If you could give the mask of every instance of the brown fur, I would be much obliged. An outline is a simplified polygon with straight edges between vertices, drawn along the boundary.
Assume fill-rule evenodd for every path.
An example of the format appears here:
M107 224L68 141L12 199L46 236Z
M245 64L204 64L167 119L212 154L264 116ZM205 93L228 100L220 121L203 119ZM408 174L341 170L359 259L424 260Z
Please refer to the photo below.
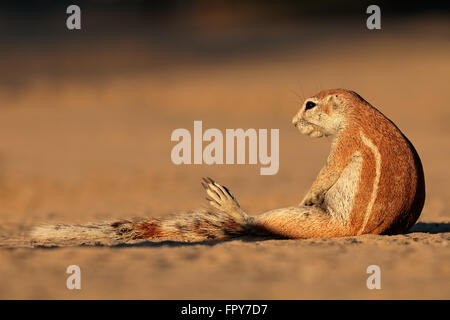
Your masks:
M425 185L423 171L419 156L410 142L391 121L357 94L348 90L338 89L323 91L309 99L317 102L317 111L305 110L304 105L293 120L295 125L299 125L304 132L308 134L312 127L324 135L335 135L333 146L326 165L321 171L300 206L288 209L279 209L262 215L257 221L273 232L296 238L352 236L365 233L384 234L392 234L405 232L416 222L424 205L425 195ZM333 198L341 196L330 194L331 188L341 176L341 174L356 153L362 157L362 166L357 183L350 186L354 193L354 201L347 221L340 221L330 213L326 197ZM319 118L313 112L328 114L330 118L344 119L337 124L321 126ZM367 224L363 226L367 211ZM378 177L377 179L377 160L379 164ZM304 216L308 212L308 217Z
M165 234L161 228L161 223L160 219L149 219L149 220L133 224L131 229L135 230L136 234L134 237L136 239L146 239L163 238L167 235L167 231Z
M107 236L119 240L137 239L191 241L218 240L244 235L267 234L291 238L332 237L351 236L368 233L379 234L392 234L406 232L417 220L425 202L425 186L423 170L419 156L411 143L392 122L355 92L341 89L323 91L307 99L293 119L293 123L303 133L315 137L331 135L335 136L326 164L299 205L270 211L254 217L247 215L227 188L206 177L202 183L208 195L207 200L213 209L192 211L163 219L151 218L132 221L124 220L112 223L87 225L84 229L80 226L60 226L36 228L33 234L37 238L103 237ZM316 105L306 111L305 104L312 100Z

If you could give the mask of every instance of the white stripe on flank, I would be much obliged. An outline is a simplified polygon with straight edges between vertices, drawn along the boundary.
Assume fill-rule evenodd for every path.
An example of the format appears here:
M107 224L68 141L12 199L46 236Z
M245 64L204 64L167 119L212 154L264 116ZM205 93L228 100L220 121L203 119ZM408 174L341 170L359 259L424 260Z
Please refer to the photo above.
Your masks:
M379 183L380 176L381 162L381 156L378 149L370 139L365 136L361 131L360 136L364 144L373 152L375 159L376 173L375 178L373 183L373 187L371 196L370 201L367 207L363 223L360 230L359 229L358 235L362 234L369 220L371 214L372 208L377 196L377 191Z

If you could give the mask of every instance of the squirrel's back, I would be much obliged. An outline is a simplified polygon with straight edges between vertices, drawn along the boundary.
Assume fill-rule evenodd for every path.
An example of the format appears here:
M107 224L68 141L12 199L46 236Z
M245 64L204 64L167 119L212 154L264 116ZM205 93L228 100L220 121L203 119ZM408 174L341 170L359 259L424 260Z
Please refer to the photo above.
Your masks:
M325 200L325 206L329 205L331 210L339 208L342 215L342 203L349 200L338 187L344 181L348 184L353 184L352 205L348 205L348 212L352 233L356 234L373 233L399 233L407 231L417 220L423 207L425 198L425 186L423 168L419 157L415 149L402 132L385 116L358 95L352 93L354 101L353 107L348 109L348 119L347 126L339 135L337 143L342 150L332 152L352 152L353 154L347 166L348 173L344 172L336 183L327 193ZM331 156L340 157L339 153ZM340 196L335 194L341 192Z

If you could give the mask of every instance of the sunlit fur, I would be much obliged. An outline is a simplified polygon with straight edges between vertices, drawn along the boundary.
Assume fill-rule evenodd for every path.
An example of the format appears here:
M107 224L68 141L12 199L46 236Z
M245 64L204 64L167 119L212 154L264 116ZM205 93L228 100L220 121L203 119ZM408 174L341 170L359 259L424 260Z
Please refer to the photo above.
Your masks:
M272 210L256 216L249 216L240 206L228 189L209 178L203 180L210 209L197 210L164 218L145 218L79 226L69 225L45 226L35 228L30 235L37 240L100 239L105 237L118 241L127 241L133 239L189 241L222 240L244 235L267 235L291 238L332 237L353 236L364 234L392 234L406 232L417 220L423 207L425 198L425 185L423 171L420 159L412 144L392 122L355 92L343 89L322 91L306 100L291 121L301 133L312 137L333 136L331 151L324 166L299 205ZM315 106L306 110L307 102L314 102Z

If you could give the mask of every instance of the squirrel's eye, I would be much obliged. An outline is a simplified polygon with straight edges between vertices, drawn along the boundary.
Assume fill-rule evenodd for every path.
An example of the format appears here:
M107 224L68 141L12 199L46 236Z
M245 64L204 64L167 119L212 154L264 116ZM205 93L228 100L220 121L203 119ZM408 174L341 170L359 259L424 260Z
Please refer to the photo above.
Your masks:
M311 109L315 107L316 105L314 102L310 101L309 100L306 104L305 109L305 111Z

